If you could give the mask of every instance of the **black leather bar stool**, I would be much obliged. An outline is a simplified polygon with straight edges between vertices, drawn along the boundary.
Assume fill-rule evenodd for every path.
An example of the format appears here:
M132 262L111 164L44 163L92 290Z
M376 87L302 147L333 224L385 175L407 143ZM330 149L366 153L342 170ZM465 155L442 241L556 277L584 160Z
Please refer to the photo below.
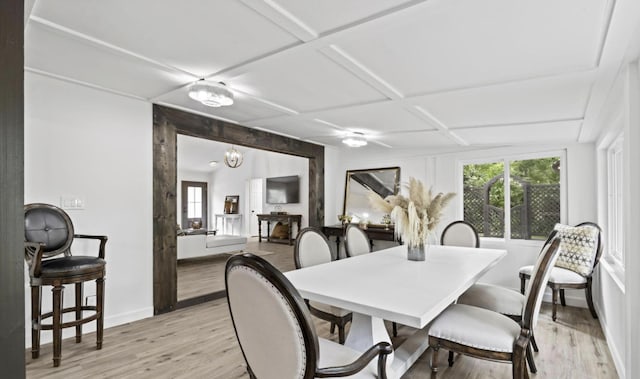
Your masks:
M82 332L82 324L96 320L97 350L102 347L104 313L103 308L104 302L105 254L106 236L76 235L70 218L62 209L49 204L36 203L25 205L25 259L29 267L31 291L32 345L32 358L39 358L41 330L53 330L53 362L55 367L60 365L61 355L62 329L68 327L76 327L76 343L81 342ZM98 256L72 256L70 248L75 238L92 239L99 240ZM96 306L82 305L83 295L83 283L90 280L96 280ZM41 306L42 286L53 286L53 311L42 314ZM63 292L65 284L75 284L75 306L64 309ZM75 320L63 322L63 313L75 312ZM43 324L43 319L52 318L51 324ZM89 316L83 317L84 311L93 311Z

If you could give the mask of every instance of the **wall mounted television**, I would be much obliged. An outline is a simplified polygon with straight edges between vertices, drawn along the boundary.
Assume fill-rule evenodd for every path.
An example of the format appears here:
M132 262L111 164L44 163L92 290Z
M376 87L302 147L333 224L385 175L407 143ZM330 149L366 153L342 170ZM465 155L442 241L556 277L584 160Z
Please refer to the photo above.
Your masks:
M280 204L299 203L299 195L300 181L298 175L293 176L275 177L266 179L266 204Z

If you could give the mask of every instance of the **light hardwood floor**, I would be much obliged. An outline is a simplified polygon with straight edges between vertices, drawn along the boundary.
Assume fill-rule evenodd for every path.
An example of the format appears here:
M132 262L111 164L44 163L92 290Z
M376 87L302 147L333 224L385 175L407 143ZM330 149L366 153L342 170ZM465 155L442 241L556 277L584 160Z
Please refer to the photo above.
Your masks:
M224 269L226 261L231 254L222 254L207 257L188 259L178 261L177 266L177 297L178 301L183 300L210 293L224 290ZM259 243L256 237L248 238L246 250L245 251L254 253L266 259L281 271L288 271L294 269L293 258L293 247L286 244L263 242Z
M29 351L25 352L28 378L242 378L248 378L244 368L244 362L236 340L225 299L215 301L179 310L166 314L105 330L103 350L95 351L95 334L89 334L83 337L83 342L77 345L72 338L63 341L61 366L57 368L52 367L52 345L43 345L39 359L32 360ZM560 307L557 323L551 320L549 306L544 305L536 332L536 336L541 352L535 354L539 372L531 378L561 379L566 378L618 378L613 362L598 322L592 318L586 308ZM439 378L452 379L511 378L510 365L459 356L453 368L447 367L447 353L439 354ZM430 374L429 361L430 353L428 350L402 378L407 379L427 378ZM284 271L293 268L292 256L286 253L288 246L279 244L273 248L283 253L265 254L265 258L278 261ZM316 326L319 336L337 340L337 334L330 335L327 322L316 320ZM400 326L398 338L394 339L394 345L401 344L411 329ZM268 247L263 243L260 251Z

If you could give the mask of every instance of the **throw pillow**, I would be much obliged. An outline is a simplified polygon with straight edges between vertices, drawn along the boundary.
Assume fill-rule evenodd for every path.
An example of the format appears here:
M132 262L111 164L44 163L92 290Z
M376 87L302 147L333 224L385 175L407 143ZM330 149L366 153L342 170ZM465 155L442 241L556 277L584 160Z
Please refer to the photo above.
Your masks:
M559 250L559 256L556 262L555 266L571 270L583 276L588 276L592 270L597 250L599 229L591 225L575 226L556 224L555 229L560 240Z

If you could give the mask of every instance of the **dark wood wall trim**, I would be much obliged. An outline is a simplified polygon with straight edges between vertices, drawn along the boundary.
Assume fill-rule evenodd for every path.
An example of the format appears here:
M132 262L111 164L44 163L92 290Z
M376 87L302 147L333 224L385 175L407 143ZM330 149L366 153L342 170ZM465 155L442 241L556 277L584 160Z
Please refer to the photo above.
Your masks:
M177 134L181 134L242 146L309 158L309 225L319 227L324 224L324 147L306 142L183 111L154 104L153 109L153 236L154 313L158 314L174 310L177 302L176 239L177 209L176 199L177 189L177 169L176 164L177 150Z
M23 55L24 37L24 2L20 0L2 0L0 4L0 192L0 363L4 378L25 378L25 337L24 254L23 250L24 232L24 110L24 64Z

